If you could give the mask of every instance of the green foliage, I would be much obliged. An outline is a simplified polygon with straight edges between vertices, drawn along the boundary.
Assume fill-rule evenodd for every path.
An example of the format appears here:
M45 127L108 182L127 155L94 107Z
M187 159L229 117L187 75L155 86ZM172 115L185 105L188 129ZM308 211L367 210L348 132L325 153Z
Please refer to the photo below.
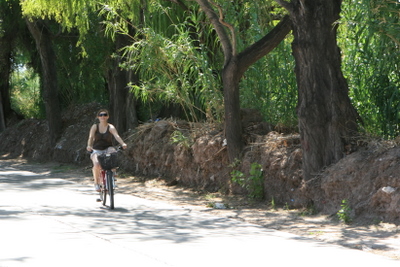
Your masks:
M349 83L350 95L354 105L363 119L366 132L388 138L393 138L400 134L400 69L399 65L400 51L400 3L386 0L376 1L367 0L357 1L343 2L342 21L343 25L340 29L339 43L343 48L343 71Z
M21 2L23 15L29 19L46 19L46 26L53 34L53 48L58 59L56 63L58 76L57 78L61 105L64 107L74 104L93 102L107 103L108 99L105 77L107 70L106 60L110 53L111 49L110 42L106 40L101 32L101 28L97 26L100 22L98 17L94 12L97 8L99 2L91 1L76 1L72 3L71 1L50 1L44 0L34 1L28 0ZM19 62L19 64L28 64L31 62ZM36 70L40 72L40 68L36 66Z
M40 91L40 84L38 75L30 68L21 67L12 73L11 78L11 103L12 109L22 115L26 118L43 118L44 116L43 102L42 101Z
M264 197L264 183L263 170L261 165L257 163L253 163L249 172L250 176L248 178L249 182L250 180L251 188L251 197L258 199L263 199Z
M240 95L241 107L257 109L262 113L265 120L275 125L280 124L285 125L291 128L295 128L297 124L296 106L297 104L297 89L294 71L294 58L292 57L291 46L292 39L289 35L281 44L266 56L258 61L247 70L240 83ZM217 1L223 6L224 17L226 21L234 26L236 31L239 52L251 45L266 35L279 21L285 11L273 1L268 0L261 3L246 1Z
M112 36L123 33L131 36L134 44L126 49L126 55L130 58L122 67L135 70L140 77L142 83L133 85L134 93L146 103L174 102L182 106L188 119L193 120L222 120L223 112L222 83L218 73L223 63L223 57L213 29L195 2L186 2L188 11L168 1L132 1L114 0L101 3L90 1L80 1L72 3L68 1L25 0L22 5L24 15L30 17L53 18L67 30L73 32L76 27L80 35L78 43L88 59L101 53L89 54L84 44L85 40L96 34L86 34L94 29L89 26L97 23L91 18L92 11L99 10L100 17L104 19L105 30ZM283 52L261 60L247 72L241 84L241 95L242 107L249 107L259 109L267 120L273 123L296 124L295 108L296 98L294 79L292 72L293 60L289 55L290 62L278 62L285 57ZM278 22L272 18L283 11L272 1L263 2L261 6L250 2L234 1L230 2L219 1L223 8L225 19L234 25L237 32L239 49L241 50L259 39ZM83 66L80 70L69 69L69 64L75 64L76 56L68 56L69 49L59 49L64 59L60 77L62 98L65 103L78 102L82 99L91 99L105 93L99 93L101 81L92 75L98 72L95 68L92 73L84 73L88 68ZM94 82L100 81L92 85L86 83L83 79L91 76ZM80 55L73 43L71 52ZM286 50L291 47L287 43L281 47ZM133 34L129 29L128 24L134 29ZM90 66L99 66L98 61Z
M270 202L271 209L276 210L276 205L274 197L273 196Z
M190 148L190 147L192 144L190 137L185 136L181 131L177 130L175 130L171 135L170 139L172 144L178 144L184 147L185 148Z
M108 93L104 76L107 71L107 56L112 52L110 42L97 32L92 29L90 33L82 40L78 48L78 39L74 33L66 34L61 38L55 38L53 42L55 51L58 59L57 63L60 100L63 107L73 104L78 104L91 102L108 103ZM94 23L98 17L93 17Z
M348 202L345 198L343 201L342 199L341 209L337 212L337 216L340 221L347 224L351 223L351 209L349 205L348 206Z
M186 117L191 120L197 120L204 118L211 120L220 120L223 116L222 95L220 90L222 83L215 70L222 69L223 59L214 31L210 26L202 13L188 3L190 10L183 13L179 8L172 9L164 3L152 1L146 8L146 16L151 16L153 20L146 20L142 28L134 27L137 35L131 36L135 43L130 47L126 49L126 55L129 59L124 66L135 70L141 78L141 85L131 85L137 97L141 97L144 102L172 101L182 106L186 113ZM285 42L278 50L266 58L261 60L246 72L245 77L241 83L241 106L260 109L266 120L276 124L289 124L294 127L297 123L295 111L297 95L293 70L294 61L290 54L290 42ZM223 7L225 20L233 24L238 31L238 41L240 51L263 37L268 30L275 26L278 21L272 18L283 11L270 1L263 4L261 9L257 4L245 3L220 1ZM129 34L126 27L130 20L115 8L108 6L100 11L107 19L107 31L112 34L118 33Z
M215 32L195 1L184 1L187 9L182 8L171 1L109 0L100 3L96 1L42 0L26 0L20 2L24 16L30 19L38 18L51 19L58 62L60 90L63 105L95 101L106 102L108 98L104 77L108 65L107 58L114 57L111 53L112 45L102 34L103 30L111 35L126 34L132 37L132 45L123 50L128 60L120 66L135 71L141 82L131 87L149 110L163 103L176 103L184 108L186 117L191 120L222 120L224 115L221 79L219 73L223 65L223 56ZM342 52L343 72L348 81L352 102L363 119L365 131L391 139L400 134L400 70L398 62L400 55L400 2L392 0L352 0L343 2L340 32L338 39ZM240 84L241 107L259 109L268 122L293 127L297 124L296 110L297 100L297 91L289 37L272 52L252 66L245 74ZM259 1L230 1L216 0L222 7L225 21L234 25L239 52L261 38L275 26L284 12L273 0ZM26 85L38 83L37 76L27 76L23 79L13 79L13 107L30 116L40 116L40 85ZM8 11L4 11L0 27L0 36L4 35L4 27L16 20L7 18ZM1 1L3 7L9 7L17 1ZM35 92L34 96L27 93Z
M238 170L234 170L230 173L232 182L237 183L239 186L244 187L245 187L246 183L246 179L244 173Z
M264 58L255 63L245 74L244 78L241 82L241 105L245 108L254 108L261 111L265 120L275 125L281 124L291 128L296 127L297 123L296 107L297 103L297 89L295 76L293 71L294 67L294 60L291 54L291 47L289 41L286 40L273 51Z
M258 163L252 163L251 166L249 173L249 176L246 177L245 174L237 170L234 170L230 173L232 182L233 182L244 188L248 191L249 197L260 200L264 198L264 182L263 171L260 164Z
M235 159L231 164L229 164L230 169L231 168L235 168L237 167L242 163L240 159L236 158Z
M130 58L126 66L134 69L141 77L141 85L132 85L132 88L136 95L146 101L152 101L161 100L166 102L174 102L182 106L188 119L200 121L203 118L218 120L222 117L223 108L221 105L222 97L219 78L214 75L213 70L208 62L206 49L196 47L194 42L191 38L189 33L183 25L176 25L177 33L169 39L149 29L145 33L147 37L136 42L131 46L126 48L126 55Z
M23 15L29 18L53 19L61 25L65 29L69 31L74 28L78 28L81 34L87 33L90 27L90 24L88 19L90 12L96 9L97 3L96 1L79 1L59 0L55 1L41 0L25 0L20 2L22 9Z
M215 75L213 67L210 63L208 56L210 51L194 37L196 32L203 32L198 27L202 24L194 22L198 19L195 12L187 14L180 9L171 9L171 3L165 2L150 1L147 5L143 5L144 17L151 17L151 20L144 19L139 27L132 22L132 18L113 6L105 6L100 13L105 18L106 32L113 36L117 34L123 34L131 37L132 43L123 49L123 57L127 60L120 66L126 69L134 71L140 78L140 84L131 84L132 92L145 103L159 105L159 103L174 103L180 105L184 111L184 116L189 120L199 121L204 119L213 120L221 120L223 111L219 77Z

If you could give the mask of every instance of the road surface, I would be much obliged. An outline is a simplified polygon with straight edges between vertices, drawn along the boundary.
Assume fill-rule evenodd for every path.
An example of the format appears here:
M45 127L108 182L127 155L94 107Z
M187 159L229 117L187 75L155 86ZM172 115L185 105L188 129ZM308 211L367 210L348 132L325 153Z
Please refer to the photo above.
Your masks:
M23 266L98 266L173 266L188 267L241 266L245 267L256 266L353 266L362 267L371 266L400 267L400 262L369 253L321 243L298 236L261 227L222 217L217 217L194 211L188 208L174 206L164 203L141 199L134 196L119 194L115 196L116 207L114 211L103 207L95 201L97 195L92 188L59 178L51 173L35 173L4 166L0 160L0 267Z

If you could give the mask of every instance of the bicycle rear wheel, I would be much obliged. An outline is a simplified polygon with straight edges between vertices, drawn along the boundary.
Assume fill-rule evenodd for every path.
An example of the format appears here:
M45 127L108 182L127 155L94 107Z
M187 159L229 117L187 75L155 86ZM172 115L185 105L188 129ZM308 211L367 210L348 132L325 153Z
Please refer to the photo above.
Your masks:
M107 188L110 201L110 209L114 209L114 180L113 171L109 170L107 172Z

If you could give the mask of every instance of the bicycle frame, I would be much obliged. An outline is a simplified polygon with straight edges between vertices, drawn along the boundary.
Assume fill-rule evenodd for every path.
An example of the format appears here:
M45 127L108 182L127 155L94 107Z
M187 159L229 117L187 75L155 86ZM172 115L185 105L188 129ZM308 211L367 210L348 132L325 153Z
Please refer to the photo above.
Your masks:
M109 197L109 205L110 209L114 209L114 190L115 184L114 171L112 170L101 170L100 176L102 184L101 185L101 189L99 193L100 194L100 198L102 201L103 206L106 206L107 198L107 194Z

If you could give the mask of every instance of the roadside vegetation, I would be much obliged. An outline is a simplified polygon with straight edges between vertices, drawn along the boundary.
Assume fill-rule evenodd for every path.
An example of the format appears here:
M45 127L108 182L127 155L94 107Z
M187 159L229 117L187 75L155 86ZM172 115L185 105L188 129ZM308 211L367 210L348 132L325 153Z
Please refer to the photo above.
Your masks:
M50 148L61 142L67 119L61 115L75 106L96 103L109 108L113 123L121 133L130 133L146 122L172 118L189 122L218 125L223 129L223 143L229 159L225 167L242 161L250 145L258 139L249 130L254 122L264 122L260 136L272 131L287 134L298 134L301 149L302 179L309 182L328 166L336 163L362 146L367 138L392 140L399 136L400 104L400 59L399 2L394 0L309 1L303 9L294 1L275 0L251 1L168 0L134 1L110 0L100 3L96 1L0 0L0 92L1 96L0 133L23 118L46 119ZM253 161L253 168L246 173L239 166L232 175L232 181L250 192L254 198L262 199L266 192L264 167ZM196 141L189 138L186 131L175 130L172 142L190 151Z

